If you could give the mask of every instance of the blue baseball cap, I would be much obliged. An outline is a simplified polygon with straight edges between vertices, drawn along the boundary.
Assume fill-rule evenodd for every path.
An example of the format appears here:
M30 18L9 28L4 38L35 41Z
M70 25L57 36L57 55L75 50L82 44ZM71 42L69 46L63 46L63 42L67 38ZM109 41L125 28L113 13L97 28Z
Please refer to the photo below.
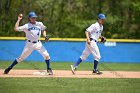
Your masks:
M106 18L104 14L102 13L101 12L98 16L99 19L105 19Z
M29 17L37 17L36 13L34 12L30 12L28 16Z

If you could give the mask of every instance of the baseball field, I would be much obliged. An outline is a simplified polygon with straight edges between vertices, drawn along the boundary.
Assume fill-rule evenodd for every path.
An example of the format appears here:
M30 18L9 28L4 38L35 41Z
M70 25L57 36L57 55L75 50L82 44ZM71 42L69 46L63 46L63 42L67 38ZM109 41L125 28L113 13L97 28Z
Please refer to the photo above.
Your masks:
M93 92L100 93L139 93L140 91L139 87L140 85L140 64L122 63L100 63L99 68L104 73L101 75L92 75L92 69L93 63L86 62L81 64L80 65L76 74L77 75L72 75L71 71L70 70L70 65L74 63L68 62L52 62L51 64L54 72L53 76L46 75L45 68L46 66L44 62L24 62L20 63L7 75L3 75L3 71L11 62L7 61L9 62L0 61L0 93L33 93L31 92L38 93L55 93L53 92L62 93L95 93Z

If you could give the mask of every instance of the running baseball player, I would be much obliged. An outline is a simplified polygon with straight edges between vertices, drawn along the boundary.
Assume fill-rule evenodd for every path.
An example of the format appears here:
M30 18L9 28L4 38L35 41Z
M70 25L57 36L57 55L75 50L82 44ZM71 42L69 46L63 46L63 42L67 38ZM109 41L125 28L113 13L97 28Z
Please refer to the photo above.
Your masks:
M37 16L35 12L30 12L28 16L29 20L29 22L22 26L19 26L19 24L22 19L22 14L19 15L18 18L17 22L16 22L14 30L17 31L21 32L21 31L25 32L26 36L26 44L22 53L19 57L15 59L11 65L7 68L5 69L4 74L8 74L11 69L17 64L22 61L26 58L31 54L33 50L37 50L44 58L47 66L47 72L49 75L53 75L53 73L50 67L50 58L49 54L45 48L42 44L40 40L38 39L41 37L41 33L43 33L43 35L47 41L49 39L46 34L46 30L45 32L46 26L44 26L42 22L40 22L36 21Z
M98 39L101 38L101 42L105 42L106 40L106 38L102 36L101 35L101 34L103 30L103 25L105 21L105 15L101 13L98 15L98 17L97 22L93 24L89 27L86 29L85 33L87 41L86 42L85 48L82 54L75 64L73 65L71 65L71 69L73 74L75 74L75 72L79 64L85 60L86 60L87 57L92 53L92 54L94 57L94 63L93 74L102 74L102 72L101 72L97 69L98 63L100 59L101 58L99 49L97 45Z

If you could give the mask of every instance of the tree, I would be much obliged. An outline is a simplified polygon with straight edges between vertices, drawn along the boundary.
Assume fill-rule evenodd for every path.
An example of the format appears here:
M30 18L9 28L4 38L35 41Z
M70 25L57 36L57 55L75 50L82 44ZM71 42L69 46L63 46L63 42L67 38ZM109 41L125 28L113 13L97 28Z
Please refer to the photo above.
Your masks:
M16 16L20 13L23 13L24 17L20 25L22 25L27 22L28 22L28 14L30 11L34 11L39 15L38 20L43 21L43 22L47 27L48 31L52 34L52 37L66 37L81 38L85 37L85 36L84 32L86 28L96 21L98 13L103 13L107 16L106 22L104 25L104 30L103 34L108 38L128 38L139 39L140 37L140 30L139 32L140 24L140 4L139 0L16 0L16 3L15 0L1 0L0 3L0 36L24 36L24 33L13 33L13 28L17 18Z

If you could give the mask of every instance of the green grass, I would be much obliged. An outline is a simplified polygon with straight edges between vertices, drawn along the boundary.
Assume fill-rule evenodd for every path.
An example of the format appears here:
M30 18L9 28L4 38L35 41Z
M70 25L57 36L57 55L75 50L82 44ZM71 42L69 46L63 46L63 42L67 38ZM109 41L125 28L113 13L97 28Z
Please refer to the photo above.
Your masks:
M100 63L98 67L99 67L99 69L104 71L108 71L112 70L110 71L116 71L114 70L119 71L140 71L140 64L136 63L138 64L126 63ZM46 66L45 62L22 62L20 63L13 68L15 69L45 69L46 67ZM70 65L74 63L71 62L51 62L51 67L55 70L70 70ZM78 68L78 70L92 70L93 68L93 63L83 62L85 63L81 63ZM4 69L12 63L13 62L5 61L0 61L0 68L3 69Z
M91 79L85 79L67 78L0 78L0 93L56 93L54 92L59 93L140 93L140 87L139 89L140 83L140 79L99 79L95 78Z
M138 79L110 79L92 78L93 79L77 78L0 78L0 93L56 93L54 92L61 93L140 93L140 87L139 89L140 83L140 78ZM102 70L107 70L112 71L116 70L121 71L140 71L140 64L135 64L111 63L101 63L98 67ZM46 67L46 66L45 62L22 62L17 65L16 65L14 69L45 69ZM69 62L65 63L61 62L52 62L51 65L53 69L57 70L61 69L62 70L70 70L70 65L74 63ZM92 70L93 66L93 63L86 63L86 62L79 65L78 70ZM0 69L4 69L12 63L8 61L7 62L1 61L0 61Z

